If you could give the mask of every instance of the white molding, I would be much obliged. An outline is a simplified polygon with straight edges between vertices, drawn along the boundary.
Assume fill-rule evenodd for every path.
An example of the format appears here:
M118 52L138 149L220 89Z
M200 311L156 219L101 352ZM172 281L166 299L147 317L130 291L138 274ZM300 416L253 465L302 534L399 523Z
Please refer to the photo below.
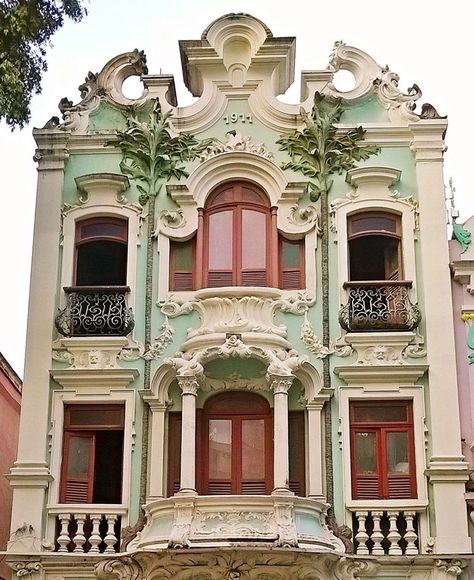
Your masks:
M428 501L426 479L424 474L426 468L425 445L425 407L422 387L413 385L397 388L398 379L386 370L384 374L385 380L395 387L393 390L386 391L380 390L376 392L367 391L363 386L340 386L339 422L339 433L341 438L343 483L342 488L344 492L344 503L347 508L353 509L354 507L367 506L371 509L378 507L386 509L398 507L399 505L426 506ZM389 401L404 400L411 400L413 404L413 418L414 440L417 492L417 498L413 500L387 500L361 501L352 499L352 487L350 441L350 425L349 406L351 401L370 401L372 400L385 400ZM352 522L346 522L349 526Z
M140 243L141 223L143 216L143 208L137 204L129 202L124 193L129 185L128 178L119 174L98 173L79 176L76 180L79 193L77 205L64 205L62 213L63 219L63 251L61 277L61 289L73 285L74 273L75 229L77 221L92 217L107 216L128 218L127 271L127 278L126 285L130 287L130 293L127 300L129 306L135 312L137 264L137 247ZM61 290L60 307L65 307L65 294Z
M397 191L389 189L400 176L400 170L386 167L364 167L351 170L347 173L347 181L353 185L354 189L343 198L337 198L331 202L332 228L336 236L338 257L338 285L340 289L340 303L345 304L347 300L347 292L342 285L349 280L348 266L349 262L348 247L347 219L350 214L366 211L388 211L401 216L402 236L401 240L404 280L409 280L413 283L410 293L413 303L416 296L415 235L417 220L418 205L412 196L400 197Z
M106 396L102 393L85 393L75 390L66 391L54 391L52 397L51 420L51 449L50 472L54 479L51 483L48 492L48 509L54 514L64 510L64 504L59 503L64 425L64 406L68 404L89 404L93 405L102 404L112 404L123 403L125 408L124 425L123 460L122 479L122 503L114 506L114 514L117 508L127 514L130 504L132 457L135 433L134 429L136 392L132 390L110 391ZM53 544L55 537L55 523L54 518L49 518L47 526L46 536ZM80 509L84 512L92 512L104 504L82 504ZM67 512L72 511L72 505L68 504ZM122 522L122 527L128 524L126 520ZM113 505L109 505L105 510L107 512Z
M130 385L138 376L140 372L136 369L118 368L97 369L95 368L71 368L67 369L58 369L50 371L51 377L64 388L82 388L91 389L95 392L100 393L100 392L107 393L112 389L123 389Z

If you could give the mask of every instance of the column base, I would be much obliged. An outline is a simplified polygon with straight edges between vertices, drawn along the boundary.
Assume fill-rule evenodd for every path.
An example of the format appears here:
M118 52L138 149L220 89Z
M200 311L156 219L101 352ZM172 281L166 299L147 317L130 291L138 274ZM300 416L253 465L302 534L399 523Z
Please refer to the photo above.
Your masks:
M175 497L194 497L198 495L198 494L196 490L192 488L181 488L175 495Z
M283 495L288 496L295 496L294 492L292 492L289 488L283 487L276 487L271 493L271 495L275 495L279 496Z

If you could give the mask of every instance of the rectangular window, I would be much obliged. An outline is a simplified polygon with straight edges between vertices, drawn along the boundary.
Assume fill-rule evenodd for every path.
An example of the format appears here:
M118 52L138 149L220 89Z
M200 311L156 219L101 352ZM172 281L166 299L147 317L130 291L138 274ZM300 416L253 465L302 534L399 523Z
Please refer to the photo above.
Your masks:
M60 503L122 503L122 477L124 422L124 407L120 405L95 406L77 405L67 405L65 411L62 469Z
M408 401L372 401L368 402L351 402L350 410L351 452L352 474L352 489L353 499L399 499L416 498L416 479L413 438L413 423L412 404Z

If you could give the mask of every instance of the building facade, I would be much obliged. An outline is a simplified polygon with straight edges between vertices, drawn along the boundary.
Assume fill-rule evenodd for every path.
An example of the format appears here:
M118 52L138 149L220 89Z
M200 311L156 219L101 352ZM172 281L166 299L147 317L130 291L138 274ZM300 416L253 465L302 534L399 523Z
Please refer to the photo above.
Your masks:
M301 104L286 104L277 99L294 80L294 37L275 38L267 26L251 16L231 13L211 23L199 40L180 41L184 80L197 102L187 107L178 107L172 75L149 75L143 53L136 51L114 57L97 75L90 73L81 87L81 102L61 101L62 123L55 117L35 133L39 176L23 406L18 457L9 477L14 499L7 560L18 575L57 580L84 578L121 579L250 579L461 578L471 551L464 495L469 468L462 455L446 232L442 164L447 121L429 104L414 112L421 93L416 84L404 94L398 87L398 76L356 48L337 42L326 69L301 73ZM122 94L122 83L132 74L142 77L143 95L133 101ZM332 82L338 69L353 72L355 86L342 94Z
M2 476L10 470L16 458L18 439L21 402L22 382L4 356L0 352L0 473L2 477L0 477L0 550L5 550L9 539L12 499L12 491L7 480ZM11 570L4 561L0 560L0 580L5 580L11 577Z

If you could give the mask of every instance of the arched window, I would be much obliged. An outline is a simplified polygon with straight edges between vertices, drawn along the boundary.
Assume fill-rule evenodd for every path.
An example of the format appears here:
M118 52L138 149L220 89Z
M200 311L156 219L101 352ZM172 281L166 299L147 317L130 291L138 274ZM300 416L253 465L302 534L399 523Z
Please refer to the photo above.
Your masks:
M398 280L403 279L401 248L401 226L400 217L396 214L388 212L359 212L348 217L349 264L351 281L371 281Z
M128 223L126 219L110 217L96 217L79 221L76 225L75 254L75 286L125 286L127 281L127 251Z
M271 248L271 217L269 199L256 185L244 182L230 182L221 186L210 195L205 207L204 222L204 286L210 287L233 286L272 286L271 278L270 257L272 251L276 252L277 248Z
M271 410L266 399L253 393L237 392L229 392L217 395L208 400L203 410L201 426L201 493L213 495L234 494L266 494L271 492L273 475L272 422Z

